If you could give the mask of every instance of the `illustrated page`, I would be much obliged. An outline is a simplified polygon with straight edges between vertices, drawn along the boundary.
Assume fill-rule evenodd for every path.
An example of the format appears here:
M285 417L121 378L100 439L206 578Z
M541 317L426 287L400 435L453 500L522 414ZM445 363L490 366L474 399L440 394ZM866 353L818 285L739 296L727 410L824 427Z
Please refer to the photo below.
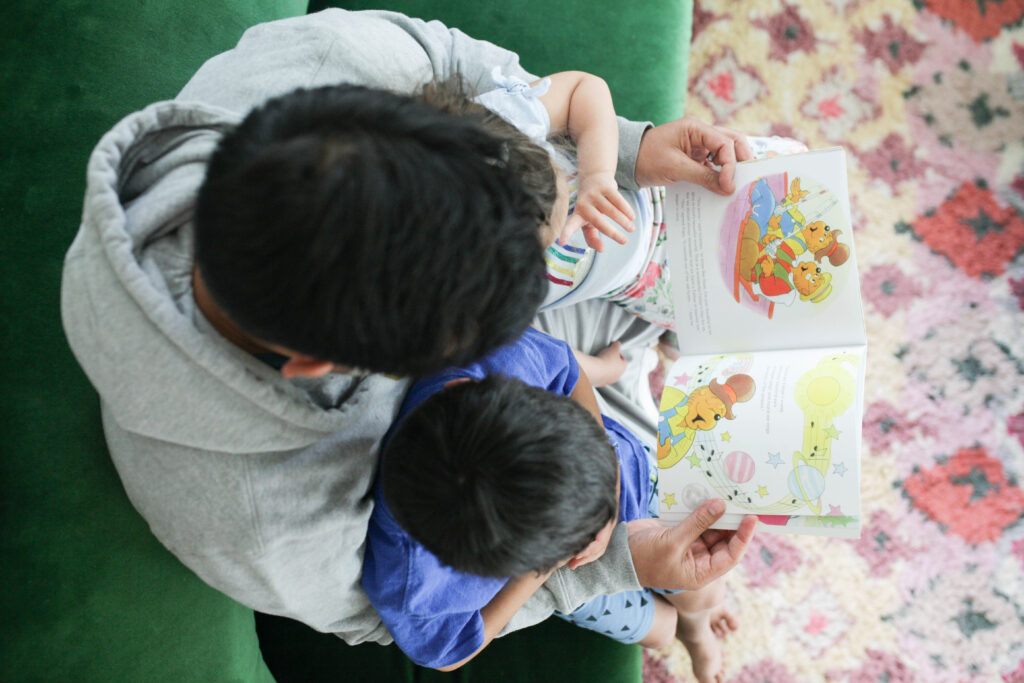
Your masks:
M727 501L726 515L716 528L735 528L746 514L758 514L762 528L773 531L857 537L860 529L859 464L863 402L864 347L837 347L833 348L681 357L675 364L667 378L660 406L657 455L661 520L672 524L684 518L706 500L717 497Z
M846 180L845 154L841 148L764 159L736 165L736 193L725 198L692 184L680 183L666 188L665 210L675 318L684 354L866 344Z

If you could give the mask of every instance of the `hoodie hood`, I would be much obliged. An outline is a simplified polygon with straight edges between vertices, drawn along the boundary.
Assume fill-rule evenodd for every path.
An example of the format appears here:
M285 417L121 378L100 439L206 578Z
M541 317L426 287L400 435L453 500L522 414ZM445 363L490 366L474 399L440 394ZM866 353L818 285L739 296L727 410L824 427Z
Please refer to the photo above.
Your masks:
M101 139L89 160L82 225L65 259L62 286L62 317L67 338L76 357L101 396L109 416L127 431L204 450L244 453L279 451L305 447L340 429L378 431L389 423L400 394L397 381L377 375L358 379L336 373L319 380L292 381L222 338L198 311L192 297L193 240L192 217L194 201L209 158L223 135L241 121L237 113L206 105L178 101L157 103L125 118Z

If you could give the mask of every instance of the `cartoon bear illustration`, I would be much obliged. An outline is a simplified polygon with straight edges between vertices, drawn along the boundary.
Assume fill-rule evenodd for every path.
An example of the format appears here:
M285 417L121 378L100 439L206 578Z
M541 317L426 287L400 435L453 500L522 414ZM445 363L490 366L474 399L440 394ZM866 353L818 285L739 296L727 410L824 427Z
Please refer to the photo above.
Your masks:
M812 262L806 261L798 264L793 274L793 285L799 293L801 301L809 301L813 303L818 303L824 300L831 292L831 281L832 277L831 273L822 272L820 267Z
M688 395L669 386L665 391L678 393L678 402L667 411L662 411L659 423L658 466L664 468L674 465L685 455L698 431L711 431L723 419L734 420L733 404L749 401L756 392L753 378L741 372L728 377L723 385L713 378L708 385L699 386Z
M817 286L808 289L805 283L796 288L796 269L806 279L812 275L811 269L803 265L805 252L811 252L817 265L824 257L834 266L842 265L849 257L849 248L838 240L842 230L832 230L823 220L807 222L798 205L808 192L800 189L800 178L792 180L788 193L781 203L777 203L765 179L757 181L751 191L751 211L743 225L739 242L736 274L739 279L757 288L756 293L776 302L791 305L797 298L794 287L800 295L800 300L821 303L831 291L831 275L816 269L813 274L820 278Z

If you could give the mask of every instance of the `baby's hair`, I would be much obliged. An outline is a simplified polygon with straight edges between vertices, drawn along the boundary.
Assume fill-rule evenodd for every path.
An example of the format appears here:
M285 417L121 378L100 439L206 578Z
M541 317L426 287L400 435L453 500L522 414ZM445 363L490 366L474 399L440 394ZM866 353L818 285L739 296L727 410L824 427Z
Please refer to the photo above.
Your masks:
M584 549L617 514L618 460L602 426L578 402L500 375L454 384L428 398L403 419L385 445L381 460L381 484L385 501L399 525L443 563L459 571L481 576L504 577L549 569Z
M550 154L511 123L481 104L474 101L468 93L468 86L456 75L448 79L429 81L413 97L437 109L460 117L467 116L477 119L484 130L505 142L502 161L512 173L518 177L527 191L533 194L539 206L543 207L543 213L538 223L538 227L549 222L557 196L557 183Z

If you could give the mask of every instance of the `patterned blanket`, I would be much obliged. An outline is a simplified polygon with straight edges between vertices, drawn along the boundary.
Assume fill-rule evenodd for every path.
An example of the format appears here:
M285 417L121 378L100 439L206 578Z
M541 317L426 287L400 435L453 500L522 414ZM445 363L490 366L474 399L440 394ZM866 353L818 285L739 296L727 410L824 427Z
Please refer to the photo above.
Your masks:
M727 583L743 626L725 641L726 681L731 683L828 681L1024 681L1024 309L1024 0L826 0L796 4L765 0L701 0L695 10L687 113L756 135L777 134L802 139L812 148L841 145L847 149L853 218L869 339L862 491L865 530L859 542L762 534ZM670 650L646 653L645 675L647 682L692 680L686 651L677 643Z

